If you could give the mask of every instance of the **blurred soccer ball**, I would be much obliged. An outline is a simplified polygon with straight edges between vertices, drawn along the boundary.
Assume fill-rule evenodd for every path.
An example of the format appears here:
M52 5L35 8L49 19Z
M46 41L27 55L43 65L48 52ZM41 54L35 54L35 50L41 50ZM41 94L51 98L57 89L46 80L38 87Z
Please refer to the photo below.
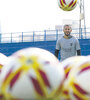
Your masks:
M56 98L58 91L60 92L62 82L64 75L64 71L61 65L60 68L61 66L60 70L58 66L57 66L59 62L54 55L50 53L50 52L43 49L37 48L26 48L28 49L23 49L13 54L10 59L11 59L3 68L3 70L1 74L2 79L1 82L1 88L2 92L7 100L15 99L26 100L33 100L52 99Z
M71 97L70 96L68 83L69 79L69 75L74 68L81 62L84 62L86 60L85 56L73 56L75 57L70 57L65 60L61 63L64 68L65 76L64 83L63 84L62 93L60 97L61 97L61 100L71 100ZM73 99L72 98L72 100L73 100Z
M85 59L76 65L74 65L74 67L71 71L69 75L67 86L68 86L70 97L71 100L90 100L90 58L89 57L85 57Z
M61 9L65 11L69 11L73 10L76 6L77 4L77 0L58 0L58 4Z
M8 57L2 53L0 53L0 82L1 80L1 74L2 68L8 60ZM3 100L3 96L1 92L1 82L0 84L0 100Z

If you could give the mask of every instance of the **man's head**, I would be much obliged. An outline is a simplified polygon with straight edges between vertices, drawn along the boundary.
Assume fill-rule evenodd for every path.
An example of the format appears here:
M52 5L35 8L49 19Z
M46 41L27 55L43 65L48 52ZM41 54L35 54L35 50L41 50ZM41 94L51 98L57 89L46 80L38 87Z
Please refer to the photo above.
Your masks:
M72 30L71 26L67 24L68 25L64 25L63 31L66 36L70 36L70 34L72 31Z

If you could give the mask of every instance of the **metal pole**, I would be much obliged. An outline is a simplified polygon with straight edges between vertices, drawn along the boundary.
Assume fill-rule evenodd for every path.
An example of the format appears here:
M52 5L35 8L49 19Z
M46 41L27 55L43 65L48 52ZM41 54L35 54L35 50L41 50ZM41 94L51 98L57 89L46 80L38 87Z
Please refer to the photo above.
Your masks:
M22 43L23 41L23 31L22 33Z
M81 36L81 17L79 20L79 40ZM80 16L81 14L81 0L80 1Z
M84 0L83 1L83 6L84 18L84 27L85 37L86 39L86 25L85 22L86 24L85 19L85 13L84 4Z
M79 38L81 38L81 34L83 35L85 35L85 38L86 38L86 25L85 25L85 9L84 9L84 0L80 0ZM82 20L84 25L83 25L83 28L82 28ZM82 28L82 31L81 31L81 28ZM81 33L82 32L82 33ZM84 34L83 33L84 33Z

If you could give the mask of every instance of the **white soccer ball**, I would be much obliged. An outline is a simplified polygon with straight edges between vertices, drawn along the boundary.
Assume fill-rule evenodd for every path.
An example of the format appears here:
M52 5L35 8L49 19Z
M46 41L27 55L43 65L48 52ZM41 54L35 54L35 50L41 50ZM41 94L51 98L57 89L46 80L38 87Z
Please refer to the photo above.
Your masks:
M0 83L1 81L1 74L2 68L8 60L8 57L2 53L0 53ZM1 92L1 83L0 85L0 100L3 100L3 96Z
M86 60L85 56L72 56L74 57L70 57L63 61L61 62L63 63L61 63L64 69L65 75L65 76L62 88L62 92L61 97L60 95L61 100L71 100L69 92L69 85L68 87L69 76L71 72L80 62L84 62ZM72 98L72 100L73 100L73 99Z
M67 85L69 89L69 93L70 97L71 100L90 100L90 57L86 56L85 59L76 65L74 65L74 67L71 71L69 75L68 81L68 85Z
M76 6L77 4L77 0L58 0L58 4L61 9L65 11L69 11L73 10Z
M19 51L18 51L11 56L9 61L3 68L1 75L2 78L1 83L1 89L4 96L6 100L16 99L25 100L35 100L37 99L39 100L46 99L44 100L49 99L55 98L58 96L56 96L58 92L61 87L62 81L64 77L64 71L62 66L60 66L61 68L58 67L59 62L55 56L53 54L46 50L38 48L26 48L28 49L23 49Z

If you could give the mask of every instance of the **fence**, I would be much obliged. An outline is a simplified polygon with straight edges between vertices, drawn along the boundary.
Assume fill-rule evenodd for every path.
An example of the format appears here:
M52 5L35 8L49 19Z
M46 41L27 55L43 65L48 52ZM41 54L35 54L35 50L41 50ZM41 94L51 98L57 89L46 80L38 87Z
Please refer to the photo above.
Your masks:
M45 30L43 31L36 31L24 32L20 32L6 33L1 33L0 36L0 43L10 43L23 42L27 42L42 41L50 41L57 40L59 37L63 35L63 30ZM89 39L90 37L90 28L87 28L85 33L84 29L80 28L82 29L73 29L72 31L72 35L79 39ZM81 30L81 33L79 33L79 30Z

